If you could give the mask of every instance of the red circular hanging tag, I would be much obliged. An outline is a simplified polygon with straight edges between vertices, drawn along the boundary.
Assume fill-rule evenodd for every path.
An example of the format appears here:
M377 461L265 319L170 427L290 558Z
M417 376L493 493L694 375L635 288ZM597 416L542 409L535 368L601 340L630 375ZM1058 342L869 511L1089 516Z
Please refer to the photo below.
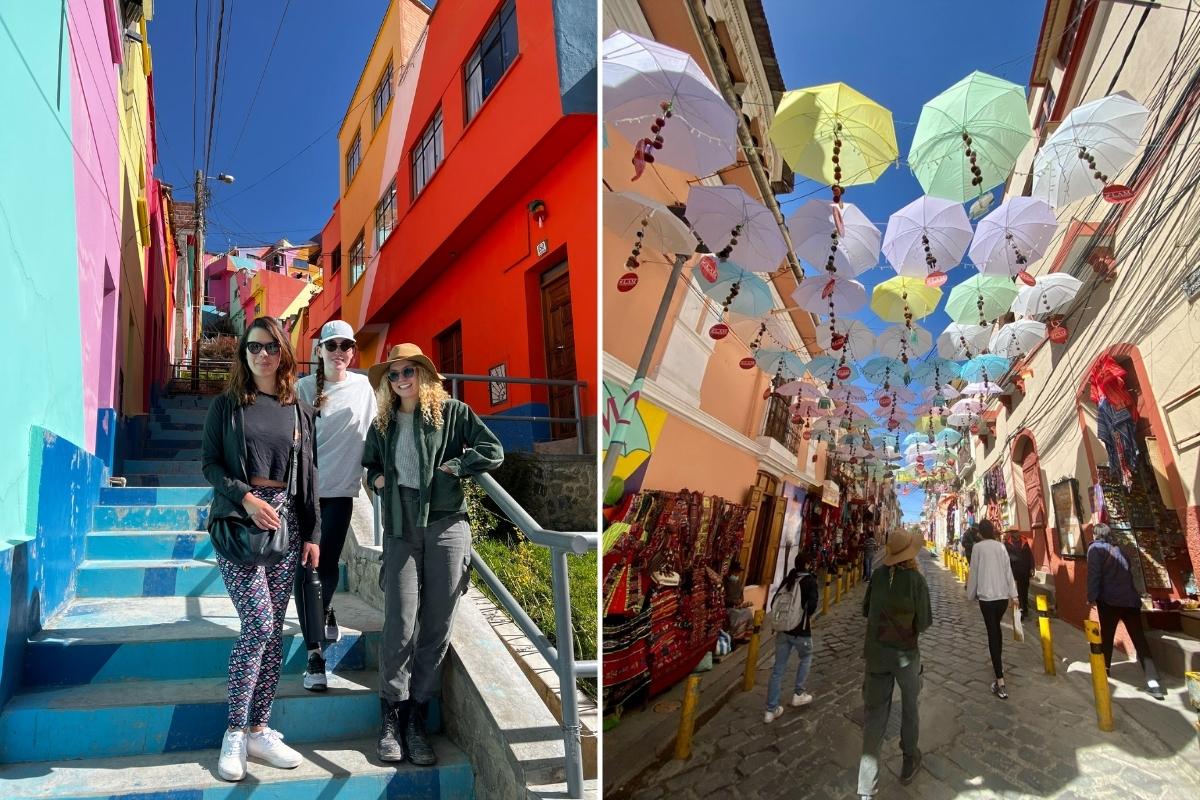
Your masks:
M929 287L935 288L940 287L946 283L948 277L946 273L941 271L935 271L928 274L925 279L925 284Z
M980 430L980 426L977 424L972 424L970 427L970 432L973 434L979 434Z
M639 283L639 276L633 272L627 272L618 279L617 284L618 291L623 292L627 292L633 289Z
M844 347L846 340L846 336L839 334L834 334L831 338L830 348L836 351L840 350Z
M879 396L878 400L880 407L887 408L891 406L892 402L890 395L884 394Z
M802 433L802 438L804 441L808 441L812 438L812 432L807 430Z
M1065 326L1059 325L1054 325L1049 329L1048 337L1054 344L1063 344L1069 339L1069 331Z
M757 364L755 358L751 357L744 357L739 361L739 365L742 369L746 370L753 369Z
M706 254L701 257L698 264L699 270L703 277L710 283L715 283L719 277L717 260L712 254Z
M725 338L729 333L729 326L723 323L717 323L712 326L709 331L710 337L715 340L719 340Z
M1122 204L1131 201L1134 197L1134 193L1129 187L1118 184L1112 184L1103 188L1102 195L1104 200L1113 204Z
M1023 283L1028 286L1032 286L1036 285L1036 281L1034 277L1025 270L1022 270L1017 273L1017 278Z
M793 414L791 417L791 422L795 424L799 424L803 421L804 417L799 414Z
M836 375L839 380L846 380L850 377L851 371L849 366L843 365L836 370Z
M773 393L773 391L771 388L767 388L762 395L764 399L769 399Z
M894 419L889 419L886 427L890 430L896 430L900 424L898 420Z
M850 461L848 462L852 465L854 465L858 463L858 461L857 457L851 457Z

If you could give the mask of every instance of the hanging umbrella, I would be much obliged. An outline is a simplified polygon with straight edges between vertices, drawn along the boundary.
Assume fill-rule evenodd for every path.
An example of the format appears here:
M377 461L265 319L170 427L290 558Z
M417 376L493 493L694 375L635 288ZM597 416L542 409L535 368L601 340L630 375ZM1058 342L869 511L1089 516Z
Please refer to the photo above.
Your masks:
M806 420L815 420L827 416L831 413L832 409L823 409L817 402L810 400L802 400L789 406L789 412L794 422Z
M605 228L625 239L640 238L642 247L666 253L679 254L689 254L695 251L697 243L695 236L684 222L664 205L632 191L618 192L605 192L603 203L603 220ZM643 237L636 237L639 232L645 233Z
M817 430L813 430L808 437L809 439L820 442L827 442L831 443L835 441L837 437L836 431L831 429L819 429Z
M604 119L635 144L634 159L635 179L641 175L642 165L656 160L692 175L709 175L735 162L738 120L736 114L699 65L683 51L622 31L616 31L603 42L603 62L602 66Z
M913 432L904 437L902 445L907 450L914 447L929 446L928 434Z
M864 377L872 383L878 384L888 383L905 384L910 376L910 368L897 358L881 356L871 359L863 364L861 370Z
M1069 305L1075 298L1082 285L1080 280L1064 273L1052 273L1036 278L1034 285L1022 288L1011 306L1012 312L1018 316L1031 317L1041 314L1050 314Z
M900 275L924 279L930 286L940 286L945 280L945 273L960 264L973 235L971 224L961 203L934 197L922 196L891 215L883 238L882 250L894 270Z
M934 386L940 386L945 382L959 377L961 368L958 363L936 356L931 356L925 360L914 369L913 376L914 382Z
M949 384L945 384L939 387L931 386L924 389L921 394L922 398L928 401L936 398L944 400L952 400L957 398L961 394L956 388Z
M1016 84L976 71L925 104L919 118L908 160L911 168L926 194L962 202L978 197L987 189L1006 181L1020 153L1033 137L1024 89Z
M996 383L987 383L977 382L968 384L962 388L962 395L970 397L989 397L998 395L1004 392Z
M958 444L963 438L961 433L951 428L947 428L939 432L935 435L935 440L939 443L945 445L954 446Z
M951 408L951 414L968 415L976 415L981 414L986 407L984 403L977 399L971 398L968 398L957 401Z
M960 373L960 377L969 382L988 382L993 381L1005 373L1010 365L1010 360L999 355L985 354L976 356L963 364Z
M732 331L744 342L750 343L752 349L756 350L759 345L776 346L788 342L789 334L780 317L769 313L762 316L752 316L731 312L729 316L729 325Z
M852 422L871 420L871 415L851 400L846 402L840 402L836 407L834 416L838 416L845 420Z
M863 323L857 320L839 319L833 325L833 331L828 327L819 327L816 331L816 339L819 346L826 351L845 351L851 359L860 360L870 355L875 350L875 337L872 331Z
M835 268L841 276L854 277L878 265L881 237L878 228L854 204L846 203L839 209L827 201L814 198L805 202L787 221L794 251L799 257L815 268ZM835 219L840 214L840 223Z
M773 272L787 256L787 246L774 215L766 206L750 197L739 185L710 186L692 185L688 192L686 216L697 236L719 257L732 259L746 269L756 272Z
M927 415L919 418L914 422L913 427L915 430L925 432L942 430L946 424L943 417L934 415Z
M975 414L952 414L946 419L947 425L955 428L968 429L973 428L978 426L980 422L979 416Z
M773 374L781 371L786 374L798 377L805 372L805 364L795 352L777 348L760 348L755 355L755 359L762 370Z
M803 400L817 400L823 396L820 388L810 383L800 380L796 380L783 384L776 388L775 392L783 396L797 397Z
M1052 210L1043 200L1020 196L1006 201L979 222L969 251L972 262L982 275L1006 277L1020 276L1027 281L1026 265L1042 257L1053 238L1057 227L1057 220Z
M894 325L884 330L876 339L877 349L884 356L899 359L903 362L917 358L926 353L932 346L933 341L930 333L918 325Z
M1018 359L1029 353L1042 341L1046 338L1047 328L1045 324L1031 320L1019 320L1001 327L992 338L989 347L992 353L1012 359Z
M862 447L869 443L869 438L859 433L848 433L841 436L838 442L840 446L855 447Z
M774 298L768 283L750 271L733 262L725 261L718 265L718 280L711 284L702 283L701 287L704 294L716 301L723 303L722 318L728 310L749 316L763 316L775 307Z
M1103 190L1129 163L1136 153L1146 125L1149 111L1122 91L1081 105L1072 110L1038 151L1034 161L1033 197L1045 200L1052 207L1059 208Z
M952 289L946 304L946 313L954 322L966 325L976 323L982 326L1006 313L1019 292L1010 280L1005 278L974 275Z
M890 322L903 322L910 316L914 319L920 319L934 312L942 295L941 289L927 286L923 280L898 275L874 286L870 307L880 318Z
M950 324L937 339L938 355L951 360L960 360L967 359L986 349L990 338L991 330L990 326L985 325L963 324L955 322ZM953 298L953 289L950 294Z
M902 386L890 385L887 392L890 395L893 402L908 403L914 402L917 398L916 394L909 388Z
M831 278L823 276L806 277L792 294L792 298L799 307L805 310L820 314L829 313L831 308L844 313L852 313L866 305L866 290L862 283L838 274Z
M843 83L831 83L786 92L781 100L768 133L785 161L798 174L834 187L833 198L835 202L841 201L842 187L874 182L899 155L891 112Z
M866 399L866 394L864 390L857 386L847 384L843 384L836 387L828 393L828 397L838 403L850 403L861 402Z
M839 380L848 381L857 379L857 371L852 365L843 363L840 359L827 356L821 356L810 360L806 366L809 373L814 377L823 381L828 381L836 376ZM843 368L850 372L838 375L838 373Z

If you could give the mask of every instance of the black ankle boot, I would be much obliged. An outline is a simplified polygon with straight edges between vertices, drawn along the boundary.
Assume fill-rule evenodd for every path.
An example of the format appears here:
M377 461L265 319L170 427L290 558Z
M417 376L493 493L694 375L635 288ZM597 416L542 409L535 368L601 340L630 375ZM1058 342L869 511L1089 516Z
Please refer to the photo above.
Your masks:
M377 746L377 754L382 761L401 761L405 758L401 742L402 736L402 728L400 720L400 707L398 703L392 703L381 697L380 702L382 720L380 737Z
M437 757L427 738L425 727L425 720L428 707L427 703L417 703L410 700L402 707L402 718L406 753L410 762L415 765L428 766L436 764Z

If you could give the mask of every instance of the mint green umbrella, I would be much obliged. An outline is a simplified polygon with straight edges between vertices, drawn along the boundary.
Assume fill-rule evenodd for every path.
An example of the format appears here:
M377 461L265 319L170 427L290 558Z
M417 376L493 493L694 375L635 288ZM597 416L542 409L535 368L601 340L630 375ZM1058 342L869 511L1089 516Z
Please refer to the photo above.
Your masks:
M963 202L981 196L988 189L1006 181L1019 155L1033 136L1024 89L1016 84L976 71L926 103L920 115L908 159L909 165L927 195Z
M1018 294L1018 290L1010 279L1004 277L977 275L952 288L944 310L952 321L964 325L975 324L984 325L1006 313Z

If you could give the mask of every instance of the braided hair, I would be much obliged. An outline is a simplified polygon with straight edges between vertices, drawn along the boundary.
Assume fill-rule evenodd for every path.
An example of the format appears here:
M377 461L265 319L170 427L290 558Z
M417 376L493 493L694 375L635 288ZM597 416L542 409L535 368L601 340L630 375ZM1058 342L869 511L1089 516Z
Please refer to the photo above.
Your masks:
M320 410L325 399L325 394L324 390L326 381L324 360L321 357L318 350L317 360L316 381L316 394L313 405L315 410Z

